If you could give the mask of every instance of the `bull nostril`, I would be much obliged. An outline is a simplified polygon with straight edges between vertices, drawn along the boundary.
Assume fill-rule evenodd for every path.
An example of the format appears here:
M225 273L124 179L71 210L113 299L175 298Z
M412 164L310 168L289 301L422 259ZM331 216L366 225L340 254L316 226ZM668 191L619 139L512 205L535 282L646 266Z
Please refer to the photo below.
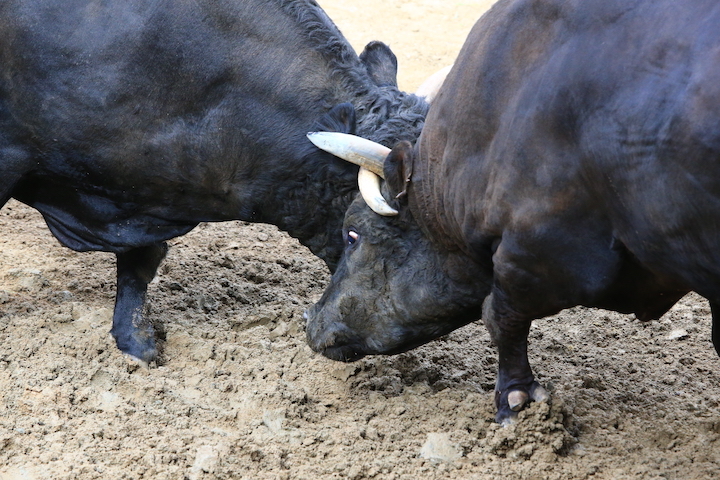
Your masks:
M306 327L306 333L309 345L315 352L321 352L326 349L335 346L339 340L339 332L337 326L333 325L323 325L323 326L316 324L312 325L308 324Z
M336 345L337 339L337 331L333 329L326 331L321 333L323 334L316 337L319 337L316 342L316 346L318 347L318 352L325 349Z

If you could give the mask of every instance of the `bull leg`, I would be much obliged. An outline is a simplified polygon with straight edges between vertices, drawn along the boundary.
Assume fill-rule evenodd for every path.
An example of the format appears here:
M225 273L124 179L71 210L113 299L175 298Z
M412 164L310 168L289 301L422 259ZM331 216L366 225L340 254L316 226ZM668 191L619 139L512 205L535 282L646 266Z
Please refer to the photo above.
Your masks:
M720 304L710 301L710 304L712 316L712 331L711 336L714 347L718 355L720 355Z
M117 293L111 332L119 349L123 352L144 362L149 362L157 358L157 350L155 340L155 331L151 323L146 317L144 307L148 283L154 278L157 269L167 251L166 243L161 243L145 247L135 248L126 252L117 254Z
M490 333L492 340L498 349L499 357L498 375L495 390L495 404L497 409L496 420L499 424L507 425L511 423L521 409L530 401L546 401L550 398L547 392L534 378L529 362L527 352L528 336L531 323L531 319L522 318L511 313L501 300L503 294L497 290L487 297L483 306L483 319Z

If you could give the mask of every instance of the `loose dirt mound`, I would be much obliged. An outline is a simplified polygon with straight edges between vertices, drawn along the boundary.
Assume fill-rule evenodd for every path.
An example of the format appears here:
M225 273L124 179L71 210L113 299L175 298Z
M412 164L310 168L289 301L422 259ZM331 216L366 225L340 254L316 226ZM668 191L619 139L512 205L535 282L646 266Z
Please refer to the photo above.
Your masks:
M146 369L120 355L109 335L114 292L114 256L75 253L58 246L35 211L11 201L0 214L0 479L365 479L442 479L714 478L720 469L720 362L710 344L710 309L700 297L689 295L661 320L643 324L629 316L578 307L535 323L531 335L531 358L539 378L553 394L553 403L533 405L514 427L502 428L493 423L492 392L497 356L482 325L473 324L431 344L399 356L368 358L348 366L314 355L305 344L301 313L319 296L329 277L323 264L292 239L269 226L233 223L204 225L175 241L149 294L152 314L165 328L162 364ZM451 62L470 27L490 2L381 1L345 2L334 0L321 3L357 48L376 38L389 42L400 58L400 84L412 90L430 73Z

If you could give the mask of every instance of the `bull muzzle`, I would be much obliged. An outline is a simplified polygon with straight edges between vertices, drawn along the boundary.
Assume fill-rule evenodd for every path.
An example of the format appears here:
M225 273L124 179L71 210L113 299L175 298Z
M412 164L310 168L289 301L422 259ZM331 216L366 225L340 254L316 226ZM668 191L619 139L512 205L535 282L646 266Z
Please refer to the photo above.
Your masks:
M313 351L317 352L330 359L343 362L352 362L361 359L366 355L363 351L361 343L350 331L348 328L340 323L333 322L327 323L320 321L314 316L314 307L304 313L303 316L306 322L306 333L307 343Z

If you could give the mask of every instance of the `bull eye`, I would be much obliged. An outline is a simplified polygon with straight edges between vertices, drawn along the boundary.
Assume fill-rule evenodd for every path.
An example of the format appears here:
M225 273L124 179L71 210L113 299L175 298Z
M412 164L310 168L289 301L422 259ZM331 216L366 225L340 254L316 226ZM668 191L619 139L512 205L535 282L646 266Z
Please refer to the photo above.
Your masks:
M347 234L346 240L347 246L351 246L355 244L358 240L359 239L359 235L356 231L352 230L349 230Z

